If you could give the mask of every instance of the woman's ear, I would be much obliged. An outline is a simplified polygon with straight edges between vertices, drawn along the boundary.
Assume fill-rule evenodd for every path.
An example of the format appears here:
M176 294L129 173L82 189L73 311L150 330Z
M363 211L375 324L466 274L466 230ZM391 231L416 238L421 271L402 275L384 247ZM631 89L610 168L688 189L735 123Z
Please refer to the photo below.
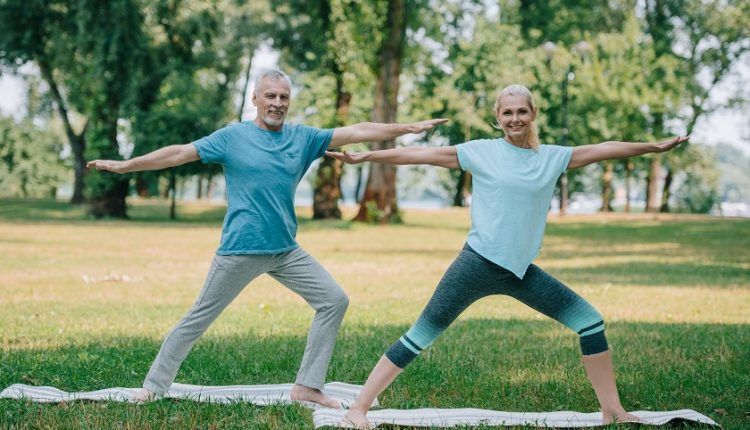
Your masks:
M532 115L531 119L533 122L536 118L538 113L538 107L535 107L532 111Z

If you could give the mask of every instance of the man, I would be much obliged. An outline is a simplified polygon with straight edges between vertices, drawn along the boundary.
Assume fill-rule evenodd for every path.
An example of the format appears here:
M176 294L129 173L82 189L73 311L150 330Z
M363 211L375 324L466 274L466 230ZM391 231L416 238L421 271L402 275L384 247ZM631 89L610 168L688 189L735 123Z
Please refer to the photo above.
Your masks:
M181 364L198 338L249 282L265 272L302 297L316 312L308 335L306 347L291 396L294 401L308 401L336 409L341 405L321 392L339 328L348 304L348 297L323 267L302 249L295 241L297 222L293 204L296 187L309 166L328 149L351 143L389 140L404 134L424 132L447 120L438 119L409 124L362 123L334 129L317 129L299 124L284 125L291 98L291 80L279 70L265 70L257 77L252 100L258 111L256 120L230 125L190 144L167 146L148 154L125 161L93 160L86 167L118 173L163 169L198 160L222 164L225 172L228 206L223 225L221 242L213 261L203 288L194 305L165 339L140 391L131 400L146 401L164 394L170 387Z

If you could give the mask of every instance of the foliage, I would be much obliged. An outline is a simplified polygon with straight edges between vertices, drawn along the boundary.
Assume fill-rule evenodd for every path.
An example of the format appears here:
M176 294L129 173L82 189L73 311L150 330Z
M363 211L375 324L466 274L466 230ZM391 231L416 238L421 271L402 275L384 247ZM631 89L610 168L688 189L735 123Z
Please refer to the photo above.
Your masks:
M746 202L750 201L750 177L747 173L750 168L750 157L737 148L727 144L718 144L715 149L716 156L718 163L718 168L721 173L720 182L720 200L730 202Z
M119 158L144 154L162 146L192 141L238 118L236 109L256 47L265 42L279 51L283 69L290 70L299 89L288 118L326 128L370 119L375 106L374 86L381 60L377 51L384 40L388 1L348 0L305 1L171 0L66 1L4 0L0 4L0 65L13 70L26 63L37 64L58 112L71 148L76 181L83 179L84 146L87 158ZM651 140L691 131L700 117L725 105L741 105L746 97L742 90L725 102L709 103L716 88L730 84L731 69L750 55L750 5L742 0L690 0L500 1L410 0L406 7L406 40L401 63L398 122L445 116L452 120L415 144L451 144L497 135L491 110L496 92L509 83L523 83L532 89L542 113L537 121L543 143L577 145L608 140ZM619 162L614 165L615 182L630 174L640 183L650 169L667 166L666 192L680 184L680 171L691 167L681 159L699 160L676 153L633 160L632 171ZM116 175L88 172L89 196L96 198L122 194L123 204L129 185ZM194 164L170 171L170 178L220 174L219 166ZM138 193L156 189L163 171L138 174ZM459 188L465 176L457 171L440 171L441 184ZM569 174L571 191L586 190L580 171ZM563 82L568 86L569 99L563 102Z
M30 119L17 121L10 117L1 116L0 121L0 189L4 196L33 197L54 197L57 189L66 179L65 169L61 160L60 154L63 148L61 136L53 130L45 129L37 125Z
M714 151L693 144L674 156L673 165L681 174L676 178L683 181L676 187L673 197L676 201L676 210L692 213L710 213L719 201L719 172L716 166L716 157Z

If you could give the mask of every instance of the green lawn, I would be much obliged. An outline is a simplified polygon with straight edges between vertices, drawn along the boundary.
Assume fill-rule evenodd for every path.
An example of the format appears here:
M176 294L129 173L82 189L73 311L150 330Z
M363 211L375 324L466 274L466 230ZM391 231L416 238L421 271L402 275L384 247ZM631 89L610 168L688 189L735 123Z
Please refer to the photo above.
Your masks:
M165 202L133 201L130 221L95 221L86 218L84 210L60 202L3 199L0 208L0 389L14 383L54 386L67 391L139 386L166 333L191 305L199 290L219 240L223 207L195 203L178 205L179 221L168 222ZM729 430L750 427L750 220L686 216L574 216L551 219L538 264L583 295L605 315L623 403L628 409L661 410L692 408L713 418ZM387 408L472 407L511 411L597 410L597 402L583 372L575 334L506 297L487 297L473 306L380 397ZM469 223L469 210L406 211L404 226L378 226L309 220L309 209L300 209L299 242L332 273L350 295L351 303L328 374L331 381L362 383L381 353L415 321L438 280L464 243ZM265 276L251 284L198 342L177 376L178 382L209 385L293 383L312 313L300 298ZM0 400L0 428L311 428L311 412L300 406L257 407L245 404L219 405L164 400L145 405L81 402L54 405ZM83 280L107 278L130 280L88 283Z

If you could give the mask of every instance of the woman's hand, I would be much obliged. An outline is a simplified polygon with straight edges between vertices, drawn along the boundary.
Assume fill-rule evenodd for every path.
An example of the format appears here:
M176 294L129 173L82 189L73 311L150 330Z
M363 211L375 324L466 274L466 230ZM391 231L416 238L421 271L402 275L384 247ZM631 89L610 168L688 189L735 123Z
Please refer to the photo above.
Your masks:
M655 144L655 148L654 152L657 153L666 152L671 150L680 144L689 140L690 136L679 136L662 141Z

